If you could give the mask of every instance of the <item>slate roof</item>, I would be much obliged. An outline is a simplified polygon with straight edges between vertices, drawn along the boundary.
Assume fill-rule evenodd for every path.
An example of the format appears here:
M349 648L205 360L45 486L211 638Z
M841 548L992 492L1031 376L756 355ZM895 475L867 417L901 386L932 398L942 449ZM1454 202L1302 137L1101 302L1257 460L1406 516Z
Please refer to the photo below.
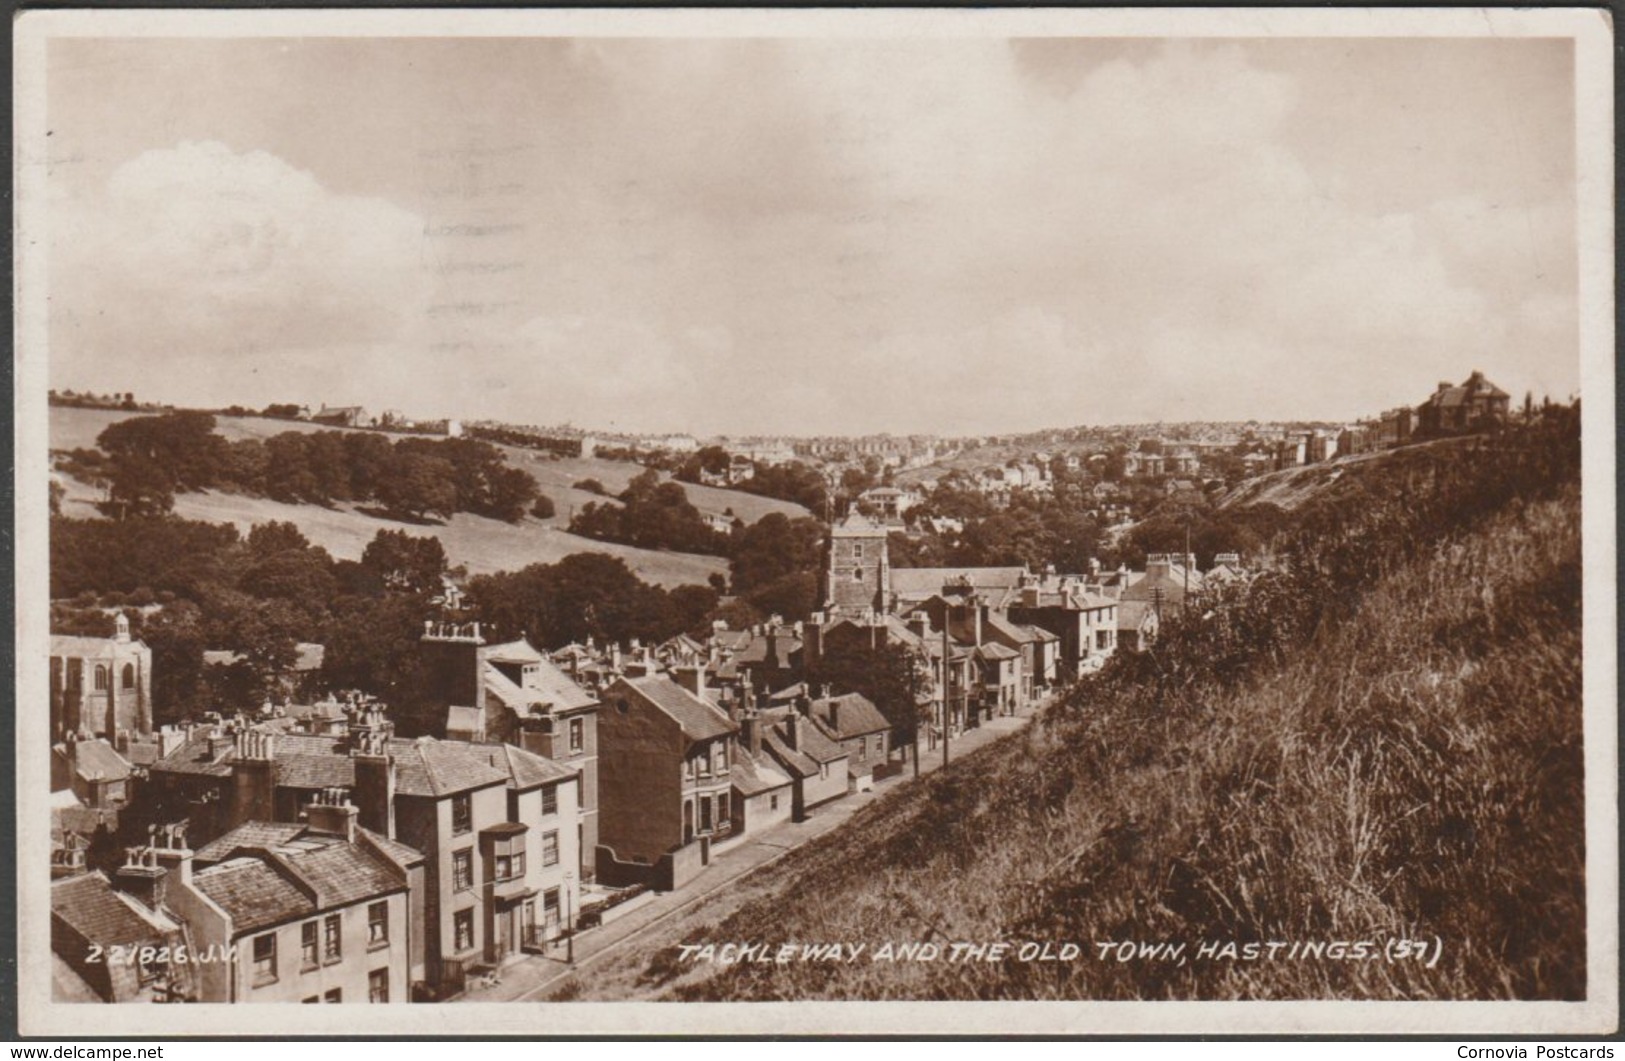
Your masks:
M1020 658L1020 652L996 642L989 642L976 647L976 655L984 661L1005 661Z
M1061 640L1059 636L1048 630L1042 627L1034 625L1021 625L1021 628L1029 633L1034 641L1043 642L1057 642Z
M142 909L135 901L115 890L101 871L56 880L51 886L52 917L59 918L86 939L107 947L162 941L166 933L178 930L178 926L163 914Z
M744 647L738 650L734 662L741 664L766 662L769 644L771 639L775 655L782 661L788 661L788 657L793 653L802 650L803 642L787 630L779 630L771 635L765 634L753 637Z
M119 643L111 638L101 638L71 635L52 635L50 639L50 656L55 657L86 658L112 657ZM128 644L145 647L142 641L133 640Z
M396 792L401 795L439 798L458 792L515 781L510 764L492 755L501 745L470 744L462 741L437 741L432 738L407 739L391 738L387 746L396 763ZM354 787L355 775L345 736L288 733L276 735L275 754L278 786L305 789ZM233 752L229 745L216 756L210 756L208 738L200 735L154 765L154 770L222 777L230 776Z
M694 696L686 689L664 675L652 675L644 678L621 678L616 686L622 685L635 692L648 703L675 721L690 741L701 741L736 732L737 726L719 709Z
M1014 623L998 612L990 611L984 620L985 628L998 634L1005 638L1018 644L1025 644L1039 639L1031 632L1031 628Z
M892 728L890 723L874 703L860 693L850 693L845 695L812 701L809 712L821 726L838 740L845 740L880 732L887 732ZM835 704L839 706L837 711L831 711Z
M1154 606L1150 601L1126 600L1119 605L1118 621L1117 626L1119 630L1136 630L1141 628L1146 620L1147 616L1154 613Z

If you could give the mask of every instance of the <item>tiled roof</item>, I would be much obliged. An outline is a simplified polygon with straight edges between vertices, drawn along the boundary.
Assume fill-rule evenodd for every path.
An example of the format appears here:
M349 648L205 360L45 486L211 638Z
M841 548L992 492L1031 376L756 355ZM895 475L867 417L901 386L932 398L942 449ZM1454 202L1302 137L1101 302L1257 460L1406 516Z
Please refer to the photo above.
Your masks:
M359 825L356 830L371 841L389 858L402 868L425 862L425 855L416 849Z
M524 639L488 646L480 650L481 659L505 662L528 663L541 662L545 657Z
M569 677L566 673L551 662L543 659L527 677L527 689L555 711L570 711L592 706L597 703L597 698Z
M810 707L811 715L837 739L843 740L891 730L891 725L884 715L872 701L857 692L813 701Z
M479 749L483 746L425 738L417 741L391 741L391 750L396 752L398 765L397 791L403 794L439 797L512 780L506 764L498 765L500 754L492 744L490 752L482 753ZM397 744L409 745L411 751L405 754L395 748Z
M976 649L977 656L984 661L1003 661L1020 658L1019 652L996 642L989 642L983 644Z
M694 696L681 686L664 675L655 675L636 679L624 678L619 681L676 722L690 741L700 741L733 733L738 727L717 708Z
M114 889L105 875L99 871L54 881L51 887L52 916L59 918L88 940L106 947L117 945L122 946L153 941L161 942L166 932L177 931L177 926L161 913L143 910L135 902Z
M803 778L818 775L821 771L819 764L809 757L789 747L777 733L770 729L763 734L762 746L765 753L770 754L775 761L793 776Z
M798 728L798 739L793 749L819 763L829 762L847 755L846 750L823 733L817 725L803 718ZM787 712L767 727L766 733L789 748L788 731L790 719Z
M318 912L313 899L262 857L247 856L231 859L218 865L195 872L193 880L196 887L231 917L235 934L245 933Z
M194 883L232 917L235 931L240 934L284 921L350 905L402 890L407 885L399 864L365 846L296 825L290 835L270 823L250 822L218 839L206 849L224 853L224 861L195 872Z
M299 823L279 823L259 821L249 821L195 851L195 859L198 864L219 862L226 859L239 849L245 847L274 847L294 838L305 832L307 827Z
M127 779L131 772L131 764L104 740L98 739L78 740L72 749L71 758L76 774L87 781L96 782L109 782ZM70 754L67 745L58 745L59 753L66 758Z
M578 773L542 756L511 745L494 743L486 746L506 755L512 788L524 790L546 784L572 779Z
M731 786L745 796L751 796L789 786L792 780L774 766L766 754L754 759L748 752L741 750L732 758L730 780Z
M856 537L884 537L888 533L885 527L858 514L853 513L831 529L831 536L835 538Z
M1026 572L1022 567L942 568L894 568L890 569L890 589L901 599L908 601L922 600L941 593L945 587L957 586L968 580L971 588L981 593L989 605L996 608L1001 606L1018 592L1021 581Z

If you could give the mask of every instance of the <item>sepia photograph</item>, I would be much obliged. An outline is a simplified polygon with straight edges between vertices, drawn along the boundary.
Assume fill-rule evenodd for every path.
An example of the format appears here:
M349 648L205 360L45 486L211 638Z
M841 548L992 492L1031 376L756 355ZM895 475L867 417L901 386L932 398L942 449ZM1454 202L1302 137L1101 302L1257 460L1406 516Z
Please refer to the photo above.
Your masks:
M49 11L15 22L17 923L21 1034L164 1035L1611 1034L1618 1017L1612 24L1595 10L932 10L875 11Z

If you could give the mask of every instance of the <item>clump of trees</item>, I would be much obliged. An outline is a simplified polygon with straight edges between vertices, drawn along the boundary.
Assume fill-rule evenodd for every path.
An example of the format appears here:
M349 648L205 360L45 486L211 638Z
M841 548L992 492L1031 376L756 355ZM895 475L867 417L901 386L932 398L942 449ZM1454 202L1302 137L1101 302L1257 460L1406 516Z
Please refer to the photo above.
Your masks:
M681 483L662 482L657 471L649 469L634 477L619 497L620 504L589 502L571 519L570 532L599 540L618 542L639 547L726 556L731 548L730 535L712 529L698 510L689 501Z
M95 460L89 451L76 451L62 467L70 475L108 484L109 498L103 510L120 519L151 517L171 512L176 492L222 489L284 502L326 505L347 501L376 503L389 513L419 520L468 512L510 522L521 520L540 494L530 473L507 465L499 448L478 440L410 438L394 441L372 432L288 431L266 438L228 441L214 432L215 419L207 413L185 411L121 421L106 428L97 439L105 460Z

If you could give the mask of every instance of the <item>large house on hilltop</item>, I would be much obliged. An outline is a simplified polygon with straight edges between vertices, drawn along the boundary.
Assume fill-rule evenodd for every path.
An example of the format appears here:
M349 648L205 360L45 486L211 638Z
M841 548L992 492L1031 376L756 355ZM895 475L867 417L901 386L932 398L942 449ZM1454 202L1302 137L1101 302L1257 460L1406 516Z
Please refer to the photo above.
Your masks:
M1456 387L1445 381L1439 383L1434 393L1417 408L1417 428L1420 433L1433 435L1459 433L1505 422L1509 411L1510 396L1485 378L1481 371L1474 371L1466 381Z

